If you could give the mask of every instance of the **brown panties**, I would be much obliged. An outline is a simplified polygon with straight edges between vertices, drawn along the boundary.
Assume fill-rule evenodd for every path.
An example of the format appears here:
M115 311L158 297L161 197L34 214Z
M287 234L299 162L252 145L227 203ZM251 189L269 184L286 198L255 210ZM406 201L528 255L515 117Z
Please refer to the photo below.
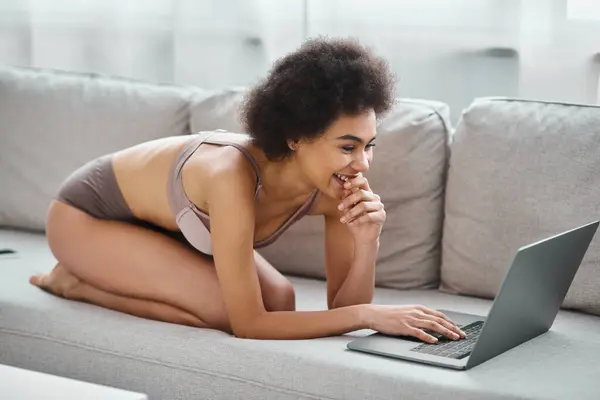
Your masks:
M59 189L57 199L81 210L97 218L110 220L131 221L136 219L126 202L117 183L111 160L111 154L97 158L87 163L68 176Z
M137 218L127 204L118 185L112 164L112 153L95 159L83 165L68 176L62 183L57 193L56 199L61 201L100 219L126 222L164 234L188 245L186 240L180 232L173 232Z

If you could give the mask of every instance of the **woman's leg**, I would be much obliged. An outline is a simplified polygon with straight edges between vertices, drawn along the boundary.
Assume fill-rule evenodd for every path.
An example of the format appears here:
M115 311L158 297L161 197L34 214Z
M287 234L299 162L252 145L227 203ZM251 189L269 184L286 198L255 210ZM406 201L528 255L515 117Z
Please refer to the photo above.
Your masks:
M175 240L161 233L122 222L97 219L71 206L55 201L50 206L47 218L46 234L50 248L59 264L50 274L32 277L31 282L53 293L77 300L84 301L138 316L196 326L205 326L231 332L215 269L211 259ZM257 256L257 269L265 306L269 311L294 309L294 292L290 282L259 256Z
M48 292L65 298L89 303L141 317L156 320L198 327L209 327L197 317L183 310L164 303L116 295L96 288L76 278L66 267L59 263L54 268L51 273L32 276L30 282Z

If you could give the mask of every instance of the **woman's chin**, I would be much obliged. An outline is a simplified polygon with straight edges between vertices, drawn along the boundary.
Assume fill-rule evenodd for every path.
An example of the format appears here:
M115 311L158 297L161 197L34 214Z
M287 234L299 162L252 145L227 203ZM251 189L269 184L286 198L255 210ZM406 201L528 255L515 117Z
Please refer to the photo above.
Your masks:
M328 186L328 190L327 193L328 193L330 197L337 199L342 199L343 197L344 190L342 184L334 177L332 177Z

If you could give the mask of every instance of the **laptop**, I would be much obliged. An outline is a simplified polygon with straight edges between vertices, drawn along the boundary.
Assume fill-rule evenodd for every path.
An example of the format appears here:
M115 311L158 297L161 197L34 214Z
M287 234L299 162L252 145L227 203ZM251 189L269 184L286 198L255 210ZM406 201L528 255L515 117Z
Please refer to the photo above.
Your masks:
M390 336L378 332L347 343L347 349L436 366L461 370L466 370L476 366L548 331L553 323L585 254L598 227L599 220L519 248L514 259L486 316L465 313L458 310L438 310L445 314L466 333L466 337L458 340L452 340L435 333L438 343L430 344L411 336Z

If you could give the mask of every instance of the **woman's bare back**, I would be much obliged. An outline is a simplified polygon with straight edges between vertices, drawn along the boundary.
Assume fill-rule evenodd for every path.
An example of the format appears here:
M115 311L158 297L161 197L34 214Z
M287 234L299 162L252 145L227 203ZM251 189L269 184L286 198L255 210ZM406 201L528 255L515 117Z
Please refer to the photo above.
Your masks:
M175 231L179 230L168 200L167 185L172 166L181 149L189 141L194 139L194 135L168 137L147 142L116 152L113 158L113 166L116 178L125 200L136 217L168 230ZM210 170L221 164L230 162L233 155L239 156L239 150L232 147L203 143L193 154L183 167L182 172L183 185L187 195L194 203L196 207L206 212L208 208L207 199L210 188ZM268 199L259 196L256 219L256 229L257 239L267 237L281 225L306 200L301 198L294 202L283 204L270 203ZM237 133L217 132L229 141L239 143L257 158L261 158L256 149L248 145L248 137ZM244 172L248 173L250 179L257 179L250 164L246 163Z
M144 220L169 230L177 230L175 220L169 205L166 190L169 171L177 153L180 149L191 137L186 135L163 138L147 142L116 152L113 158L113 166L116 178L125 200L129 207L137 218Z

